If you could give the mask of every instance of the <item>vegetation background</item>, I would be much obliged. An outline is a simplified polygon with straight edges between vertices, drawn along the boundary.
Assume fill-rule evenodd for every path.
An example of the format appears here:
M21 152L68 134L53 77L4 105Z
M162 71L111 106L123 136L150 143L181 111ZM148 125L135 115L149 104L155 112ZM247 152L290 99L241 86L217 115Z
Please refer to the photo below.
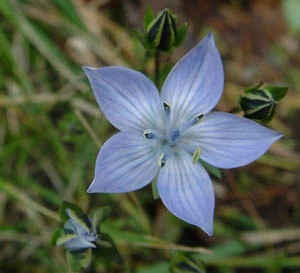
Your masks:
M300 54L300 0L191 0L187 1L102 0L0 0L0 242L0 272L45 273L52 272L71 273L63 249L50 246L50 240L53 232L59 226L58 209L63 200L75 203L86 212L108 204L111 208L110 218L102 224L102 230L110 234L124 259L124 264L118 265L96 256L88 272L134 272L139 273L168 272L170 264L178 253L193 254L205 264L207 272L269 272L300 272L300 178ZM179 22L189 21L189 32L184 44L174 52L170 58L165 57L164 62L175 63L209 31L213 31L224 62L226 78L224 95L217 108L223 111L230 111L236 104L244 89L263 81L268 84L289 86L288 95L280 102L276 117L268 126L284 133L285 137L271 147L269 152L256 162L245 167L222 172L222 179L214 179L216 197L215 232L214 237L208 237L199 229L177 219L167 211L159 200L153 200L150 186L134 193L113 195L106 194L88 195L86 190L93 176L95 158L102 143L116 131L101 114L81 66L121 65L144 71L151 76L153 72L153 61L145 61L145 53L134 34L134 29L141 29L147 1L156 12L168 6L179 18ZM209 249L213 253L205 254Z

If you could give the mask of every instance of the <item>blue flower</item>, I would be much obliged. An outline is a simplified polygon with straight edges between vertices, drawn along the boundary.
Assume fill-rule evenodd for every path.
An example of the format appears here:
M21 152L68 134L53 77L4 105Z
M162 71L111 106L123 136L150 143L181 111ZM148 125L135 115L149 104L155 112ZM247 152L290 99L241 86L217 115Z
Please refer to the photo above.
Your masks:
M157 187L161 200L170 211L179 218L189 223L200 227L209 235L213 233L214 194L211 180L207 172L199 162L200 159L218 168L233 168L245 165L257 159L267 151L271 144L280 138L282 134L262 126L250 120L227 113L217 112L211 112L222 95L224 80L223 65L212 35L208 34L201 42L179 61L169 74L162 87L161 96L153 83L144 75L131 69L113 66L99 68L83 67L92 86L97 101L106 118L117 128L121 131L107 140L101 149L96 160L95 177L88 190L89 193L118 193L127 192L139 189L150 183L157 176Z
M65 213L68 215L69 219L65 222L64 227L59 237L56 241L56 246L64 245L65 249L66 249L72 252L80 251L91 248L96 248L95 242L98 238L97 234L88 218L84 220L77 215L76 212L68 208Z

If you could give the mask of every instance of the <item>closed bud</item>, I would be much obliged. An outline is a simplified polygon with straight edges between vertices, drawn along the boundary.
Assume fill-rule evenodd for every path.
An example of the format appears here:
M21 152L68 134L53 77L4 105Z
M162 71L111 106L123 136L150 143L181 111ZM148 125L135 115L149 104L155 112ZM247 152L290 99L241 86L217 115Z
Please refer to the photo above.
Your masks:
M272 118L275 112L277 102L273 99L271 93L266 90L255 90L250 93L240 98L240 102L239 102L241 109L245 112L244 116L247 118L252 119L264 121L270 121Z
M157 50L165 52L170 53L172 52L173 48L179 46L183 41L187 33L188 24L184 23L178 30L177 25L177 16L172 13L169 9L165 9L159 12L157 16L155 17L150 7L147 8L144 20L144 26L146 33L145 37L140 33L138 33L140 39L144 46L149 50Z
M244 112L244 116L247 118L260 121L267 122L271 121L275 113L277 105L278 100L282 99L285 95L287 91L287 87L279 87L269 86L262 88L263 83L261 83L254 87L246 89L245 96L241 96L239 102L240 107Z
M171 13L170 13L168 9L164 9L163 11L159 12L158 16L149 24L146 31L148 40L153 47L158 49L162 51L168 51L173 47L175 43L176 27L176 20L175 16Z

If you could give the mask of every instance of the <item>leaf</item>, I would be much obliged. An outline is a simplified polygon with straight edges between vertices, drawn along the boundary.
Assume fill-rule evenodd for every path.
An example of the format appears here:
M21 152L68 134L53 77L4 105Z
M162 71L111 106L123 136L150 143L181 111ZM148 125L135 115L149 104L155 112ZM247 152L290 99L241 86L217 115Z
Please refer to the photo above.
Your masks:
M146 8L145 16L144 17L143 26L145 30L146 30L148 26L155 17L155 16L152 9L150 5L148 4Z
M206 271L204 264L200 258L190 255L184 255L180 254L176 256L175 257L172 261L170 269L170 273L205 273Z
M271 86L266 86L264 89L268 90L272 95L275 100L278 101L282 99L287 93L288 89L288 87Z
M87 268L91 264L93 255L92 254L92 249L84 249L86 250L82 250L74 252L67 251L66 254L67 259L70 266L73 271L77 271L76 272L81 270L81 268Z
M61 232L59 235L59 236L56 241L56 246L60 246L64 244L69 241L78 237L75 233L71 233Z
M94 253L97 257L97 258L109 263L113 262L118 264L122 264L125 262L124 261L113 240L107 233L102 233L101 236L100 241L101 242L97 243L98 248L94 249Z
M162 262L152 263L148 265L146 265L138 266L137 269L136 273L167 273L169 268L169 263L164 261Z
M62 0L64 1L58 0L52 0L52 1L58 8L61 12L61 17L65 17L66 18L79 27L83 29L85 29L85 27L78 13L76 8L71 0Z
M143 47L147 50L149 51L153 50L151 46L148 41L147 36L142 32L138 30L134 30L134 33Z
M200 253L207 253L205 254L211 253L209 250L203 247L191 247L182 245L174 244L156 237L148 234L144 234L127 231L123 231L105 223L102 227L102 230L110 235L116 242L121 241L125 242L129 244L137 245L143 247L151 248L164 249L174 251L180 251Z
M72 253L76 258L81 266L84 268L86 268L91 264L92 258L92 249L89 248L79 252Z
M100 226L101 222L105 221L109 214L111 210L110 207L106 206L95 210L91 216L92 220L92 227L94 231L98 233L98 231L100 228Z
M203 166L208 172L216 177L216 178L221 179L222 175L220 169L216 167L211 165L200 159L199 160L200 162Z
M251 92L259 89L263 84L263 82L260 82L260 83L253 87L246 88L245 91L246 94L251 93Z
M189 24L187 23L189 22L185 22L177 31L176 34L176 38L174 46L176 47L180 46L183 42L187 34Z
M62 229L56 229L53 233L52 237L51 238L51 245L53 246L57 246L57 241L61 235Z

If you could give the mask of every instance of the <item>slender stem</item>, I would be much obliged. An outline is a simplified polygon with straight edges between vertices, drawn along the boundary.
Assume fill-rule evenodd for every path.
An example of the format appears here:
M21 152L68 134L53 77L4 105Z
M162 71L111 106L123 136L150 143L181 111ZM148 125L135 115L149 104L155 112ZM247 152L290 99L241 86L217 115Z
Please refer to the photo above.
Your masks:
M102 143L101 142L97 136L95 132L86 119L80 110L76 109L75 112L75 114L79 120L90 136L98 148L100 148Z
M237 107L234 107L228 111L229 113L236 114L241 112L241 108L239 106L235 106Z
M155 52L155 65L154 76L154 80L157 87L159 85L159 81L160 65L160 52L161 51L157 50Z
M50 210L32 199L24 193L7 181L0 179L0 189L18 201L22 203L29 208L38 212L48 217L54 219L52 220L60 221L58 214Z

